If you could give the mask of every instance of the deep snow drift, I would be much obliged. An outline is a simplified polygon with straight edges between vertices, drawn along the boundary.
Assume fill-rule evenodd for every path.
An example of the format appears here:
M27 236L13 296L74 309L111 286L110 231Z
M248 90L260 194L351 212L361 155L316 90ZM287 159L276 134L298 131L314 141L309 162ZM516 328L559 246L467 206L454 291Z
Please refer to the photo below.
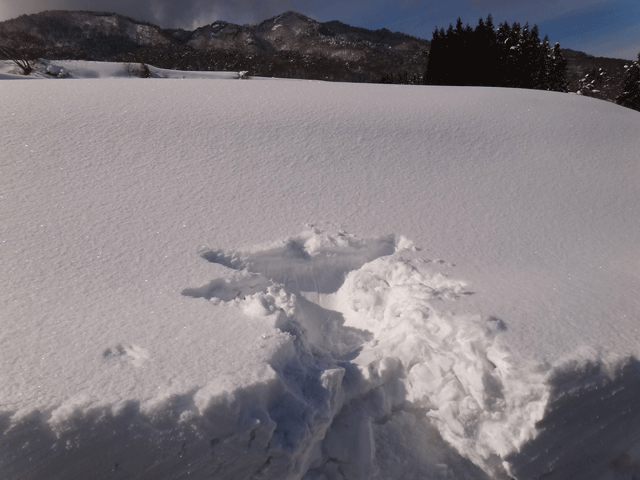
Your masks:
M640 476L640 250L640 118L637 112L588 98L556 93L502 89L362 85L257 79L237 81L229 73L182 79L127 79L121 66L59 62L71 79L0 81L0 181L0 362L0 470L7 479L42 478L408 479L547 478L631 479Z

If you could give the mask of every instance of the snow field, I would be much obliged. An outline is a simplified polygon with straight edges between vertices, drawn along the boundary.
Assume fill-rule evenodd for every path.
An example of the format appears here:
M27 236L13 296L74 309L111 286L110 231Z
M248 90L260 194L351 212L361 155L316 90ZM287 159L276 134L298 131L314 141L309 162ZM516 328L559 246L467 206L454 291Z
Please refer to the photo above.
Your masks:
M640 411L637 407L640 333L638 294L640 166L638 113L582 97L541 92L472 88L430 88L220 79L116 79L99 64L76 66L55 62L70 72L67 80L1 82L0 213L1 312L0 469L10 478L305 478L309 479L412 478L631 478L640 475Z

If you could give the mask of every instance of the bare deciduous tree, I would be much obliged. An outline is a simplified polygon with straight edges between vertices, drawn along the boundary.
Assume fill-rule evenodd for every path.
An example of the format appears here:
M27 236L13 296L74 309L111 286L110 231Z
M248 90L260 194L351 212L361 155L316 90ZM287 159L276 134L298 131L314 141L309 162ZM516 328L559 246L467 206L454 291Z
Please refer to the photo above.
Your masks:
M133 76L141 78L151 78L152 74L147 63L144 60L141 55L135 53L130 55L129 56L129 61L125 65L125 67L129 76Z
M0 54L17 65L21 70L24 75L29 75L33 70L35 62L39 59L43 49L41 40L37 37L28 33L21 31L6 32L0 32Z

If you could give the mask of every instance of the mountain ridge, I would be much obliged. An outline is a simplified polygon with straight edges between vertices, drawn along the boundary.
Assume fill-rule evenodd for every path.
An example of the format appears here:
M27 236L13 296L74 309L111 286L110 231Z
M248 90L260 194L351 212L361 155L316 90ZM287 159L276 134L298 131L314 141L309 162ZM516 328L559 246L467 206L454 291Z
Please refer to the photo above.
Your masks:
M374 82L383 76L402 71L418 76L424 72L430 41L383 29L374 31L351 26L335 21L321 23L297 12L288 11L256 24L239 25L223 21L217 21L190 31L182 29L164 29L148 22L142 22L116 13L57 10L22 16L0 23L0 31L9 32L27 31L44 41L43 55L50 58L110 61L140 61L164 68L191 70L246 70L254 75L364 82Z
M112 12L49 10L0 22L0 33L29 32L42 40L41 56L47 58L107 61L142 62L169 69L248 71L249 75L354 82L377 82L395 75L417 84L425 73L431 41L399 32L392 32L385 28L374 30L351 26L336 20L321 22L291 10L256 23L240 25L220 20L191 30L163 28L157 25ZM579 91L581 79L594 69L603 68L613 77L621 75L628 61L594 56L563 48L568 61L569 91ZM615 92L587 92L590 96L611 100Z

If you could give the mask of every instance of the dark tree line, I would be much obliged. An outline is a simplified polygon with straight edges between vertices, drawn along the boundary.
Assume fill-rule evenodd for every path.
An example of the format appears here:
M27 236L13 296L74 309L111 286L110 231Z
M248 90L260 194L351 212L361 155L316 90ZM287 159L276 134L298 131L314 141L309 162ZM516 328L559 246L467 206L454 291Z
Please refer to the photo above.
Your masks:
M415 74L411 75L406 71L395 74L391 73L380 78L380 80L376 83L387 84L398 84L415 85L419 85L423 84L423 77L419 75Z
M434 30L424 83L436 85L481 86L509 87L561 91L567 91L566 69L567 63L561 52L559 42L552 48L546 35L541 41L537 24L530 28L528 23L523 27L518 23L509 24L505 22L495 28L490 14L486 20L480 19L475 29L468 24L464 27L459 17L455 27L451 23L446 31L442 28Z

